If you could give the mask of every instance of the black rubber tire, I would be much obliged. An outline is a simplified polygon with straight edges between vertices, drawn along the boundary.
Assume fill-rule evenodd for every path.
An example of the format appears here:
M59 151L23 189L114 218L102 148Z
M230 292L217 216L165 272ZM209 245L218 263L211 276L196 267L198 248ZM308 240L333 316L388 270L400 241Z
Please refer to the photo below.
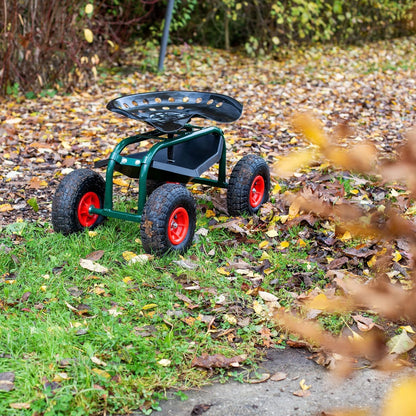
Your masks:
M80 169L72 172L63 179L57 189L52 204L52 222L54 230L65 235L82 231L87 228L81 224L78 217L78 206L83 196L90 192L94 192L98 197L100 201L100 207L103 206L105 187L105 181L99 174L89 169ZM92 229L96 227L104 221L105 217L101 216L97 216L97 218L93 224L88 227L88 229Z
M231 174L227 191L227 205L228 213L233 216L240 216L246 214L253 214L257 212L261 206L263 204L268 201L270 189L270 171L268 166L264 159L256 155L251 154L245 156L238 161ZM264 194L259 204L253 207L250 202L250 193L254 179L260 175L264 181Z
M165 182L160 180L151 179L147 179L146 184L146 195L148 196L155 191L158 187L162 186Z
M162 255L170 251L175 251L181 253L186 252L192 243L196 224L196 204L192 195L188 189L181 184L166 183L157 188L149 197L145 205L141 223L141 239L144 250L148 253ZM184 208L188 216L189 222L184 240L175 245L170 239L168 233L169 221L174 212L177 208Z

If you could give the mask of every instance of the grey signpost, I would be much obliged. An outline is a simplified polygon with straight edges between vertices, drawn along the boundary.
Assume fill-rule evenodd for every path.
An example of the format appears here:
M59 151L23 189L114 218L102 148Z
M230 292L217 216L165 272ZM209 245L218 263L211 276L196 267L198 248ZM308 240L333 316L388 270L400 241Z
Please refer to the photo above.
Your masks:
M169 36L169 31L172 17L174 4L175 0L168 0L167 11L166 9L164 28L161 43L159 58L158 69L159 71L163 71L164 63Z

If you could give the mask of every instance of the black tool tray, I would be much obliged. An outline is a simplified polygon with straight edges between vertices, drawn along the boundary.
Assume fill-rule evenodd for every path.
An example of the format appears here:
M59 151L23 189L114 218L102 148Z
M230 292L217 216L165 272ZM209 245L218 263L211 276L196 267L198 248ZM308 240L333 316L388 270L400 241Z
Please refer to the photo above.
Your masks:
M189 141L181 142L168 147L164 147L157 151L151 159L150 167L152 171L157 170L165 172L163 176L166 176L166 172L183 176L187 178L191 178L200 176L214 164L220 160L224 142L224 137L213 132L195 138ZM118 163L116 163L115 170L129 177L138 178L141 172L137 169L149 153L145 151L122 156ZM105 166L109 160L97 162L94 166L98 167ZM155 176L153 171L152 176Z

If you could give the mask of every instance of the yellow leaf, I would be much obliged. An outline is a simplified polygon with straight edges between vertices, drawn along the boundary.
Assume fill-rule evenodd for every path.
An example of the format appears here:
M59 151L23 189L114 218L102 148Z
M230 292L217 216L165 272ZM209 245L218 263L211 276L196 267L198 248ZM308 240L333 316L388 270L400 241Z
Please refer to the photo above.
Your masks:
M300 247L304 247L306 246L306 242L302 239L300 239L299 238L298 243Z
M222 267L220 267L216 269L218 273L225 276L229 276L230 274L230 272L229 272Z
M394 254L393 259L395 262L399 262L402 258L402 256L399 251L396 250Z
M253 303L253 309L257 315L258 313L259 315L263 313L263 308L261 304L256 300L254 300Z
M405 213L405 215L413 216L416 215L416 205L411 206L408 210L407 208L407 211Z
M237 323L237 319L234 315L230 314L225 314L223 317L224 321L225 321L232 325L236 325Z
M273 195L278 194L281 190L282 189L280 185L280 184L277 183L274 187L272 193Z
M146 310L151 309L158 307L158 305L153 303L154 304L148 304L142 307L142 310Z
M285 249L289 247L290 243L287 241L282 241L279 246L279 249Z
M84 36L86 40L88 43L92 43L93 41L93 33L90 29L86 28L84 30Z
M111 378L111 375L107 372L103 370L96 368L92 369L93 372L102 377L107 379Z
M207 218L211 218L216 216L215 212L212 210L207 210L205 214L206 219Z
M98 235L99 234L95 231L88 231L88 234L90 237L94 237Z
M399 355L409 351L415 347L415 342L408 336L406 331L402 331L401 334L393 336L387 343L386 345L387 345L391 354L399 354Z
M290 205L289 210L289 219L292 219L296 217L299 213L300 209L300 205L299 201L296 200Z
M326 147L328 144L328 140L325 135L324 131L319 121L311 116L310 114L305 113L303 114L299 114L293 118L292 123L294 127L302 132L302 133L309 142L322 148Z
M272 229L268 231L267 230L266 235L270 238L274 238L278 236L278 232L274 229Z
M412 416L416 415L416 377L411 377L406 379L399 384L396 384L389 393L383 406L381 416Z
M300 384L301 389L304 391L308 390L308 388L309 390L311 386L310 385L306 385L305 383L305 379L302 379L299 384Z
M129 251L124 251L122 254L123 257L127 262L131 260L135 257L137 256L137 254L133 252Z
M306 167L312 163L317 159L318 154L316 150L307 148L296 152L291 153L274 163L273 167L276 175L283 178L291 176L294 173L299 169Z
M98 286L95 286L93 290L91 291L94 293L98 295L104 295L106 293L104 289Z
M269 244L270 243L266 240L262 241L259 245L260 250L261 249L266 248Z
M94 9L93 5L90 3L86 5L85 8L85 12L86 14L90 14L93 13L93 9Z
M0 212L4 212L13 210L13 207L9 204L8 203L0 205Z
M270 256L265 250L264 252L263 250L262 255L259 260L259 261L263 261L270 258Z
M409 325L405 326L400 326L400 328L404 330L408 333L415 334L415 332L411 326Z
M340 238L340 240L344 241L352 239L352 236L350 232L348 231L346 231Z
M132 281L132 278L129 276L125 276L127 277L123 278L123 282L127 284Z
M64 380L69 380L70 378L67 373L63 372L61 373L57 373L52 380L53 381L58 382L62 382Z
M182 317L182 321L189 325L189 326L193 326L194 323L196 319L190 316L188 316L183 318Z
M367 264L369 267L373 267L375 264L377 260L377 256L375 254L367 263Z
M171 360L167 359L162 359L157 362L160 366L167 367L171 364Z
M121 178L114 178L113 181L114 184L122 187L128 187L129 185L129 183L123 179Z

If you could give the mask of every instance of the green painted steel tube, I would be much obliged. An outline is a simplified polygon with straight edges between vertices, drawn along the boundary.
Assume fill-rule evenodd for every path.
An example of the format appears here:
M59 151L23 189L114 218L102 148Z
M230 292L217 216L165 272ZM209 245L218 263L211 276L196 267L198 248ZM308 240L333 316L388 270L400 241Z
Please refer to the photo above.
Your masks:
M174 145L184 143L205 135L214 134L224 137L223 132L220 128L216 127L200 128L195 126L187 125L187 132L180 134L175 137L166 139L160 138L158 132L151 134L136 135L127 138L118 143L109 157L106 173L106 180L104 204L103 210L93 207L89 208L91 213L140 223L146 200L146 186L148 174L153 160L157 152L164 148L168 148ZM125 164L130 165L128 156L121 156L121 152L128 146L149 139L159 139L160 141L152 146L140 161L136 168L140 170L139 177L139 184L138 207L136 214L126 213L113 210L113 178L115 169L117 163L123 165L123 159L126 160ZM191 182L226 188L228 185L225 180L226 176L226 149L225 140L223 140L222 154L219 163L218 181L205 178L192 178Z

